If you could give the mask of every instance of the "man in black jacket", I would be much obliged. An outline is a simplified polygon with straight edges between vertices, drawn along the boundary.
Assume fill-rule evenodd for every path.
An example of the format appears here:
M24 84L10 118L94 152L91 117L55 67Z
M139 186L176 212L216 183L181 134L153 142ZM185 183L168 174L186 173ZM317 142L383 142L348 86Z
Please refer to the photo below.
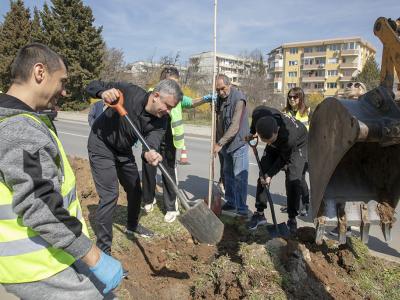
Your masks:
M288 224L291 233L295 234L297 230L297 225L296 218L298 212L301 194L301 183L302 175L307 159L307 129L302 123L291 116L282 113L276 109L263 106L259 106L253 111L252 120L250 131L252 137L258 136L261 140L267 144L261 159L262 171L265 175L266 180L259 178L257 183L256 202L256 206L257 210L249 223L249 229L256 229L258 225L265 224L266 222L263 211L266 207L265 203L260 201L260 195L265 186L269 186L272 177L275 175L286 165L285 171L286 177L286 189L289 219Z
M141 190L139 172L132 151L132 147L138 140L128 122L113 109L107 108L94 123L89 136L88 145L89 158L93 177L100 200L96 215L96 227L97 244L99 248L106 252L111 252L112 236L112 220L118 197L118 181L120 182L127 194L128 210L126 233L135 233L145 237L152 237L154 233L140 225L138 221L139 217L141 200ZM90 96L101 98L107 103L113 103L119 96L119 90L123 93L125 101L124 106L129 116L146 140L152 150L142 152L142 159L155 167L162 159L161 155L152 149L158 149L165 132L167 117L171 109L181 101L183 94L178 84L173 80L162 80L152 92L147 92L141 88L132 84L124 83L107 83L99 81L92 81L86 89Z

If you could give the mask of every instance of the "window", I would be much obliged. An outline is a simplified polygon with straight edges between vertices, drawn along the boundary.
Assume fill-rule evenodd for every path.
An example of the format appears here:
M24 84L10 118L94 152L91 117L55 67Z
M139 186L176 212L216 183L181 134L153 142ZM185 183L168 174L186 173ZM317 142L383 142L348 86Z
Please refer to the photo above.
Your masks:
M288 89L295 88L296 87L296 83L289 83L287 84L288 88Z
M319 46L315 48L315 51L318 52L325 52L326 50L326 46Z
M337 64L338 62L338 58L328 58L327 61L327 63L332 64Z
M328 82L327 84L327 88L330 89L332 89L337 88L337 83L335 82Z
M274 78L282 78L282 73L275 73Z
M314 64L314 59L312 58L304 58L304 64L306 65L310 65Z
M294 66L298 64L298 61L296 60L292 60L294 61L289 61L289 66Z
M329 77L337 76L338 75L338 71L336 70L329 70L328 69L327 74Z
M297 72L295 71L293 72L288 72L288 76L291 77L297 77Z
M324 83L320 82L316 83L314 83L314 88L317 89L323 89L324 87Z
M278 83L276 81L274 84L274 89L278 89Z
M313 47L305 47L304 49L304 53L309 53L313 52Z
M332 51L336 51L341 49L341 45L339 44L332 44L328 46L328 49Z
M290 48L289 50L290 54L297 54L298 52L298 48Z
M325 64L326 61L324 57L318 57L320 58L315 58L315 64Z
M323 70L318 70L314 71L314 76L317 77L324 77L325 75L325 71Z

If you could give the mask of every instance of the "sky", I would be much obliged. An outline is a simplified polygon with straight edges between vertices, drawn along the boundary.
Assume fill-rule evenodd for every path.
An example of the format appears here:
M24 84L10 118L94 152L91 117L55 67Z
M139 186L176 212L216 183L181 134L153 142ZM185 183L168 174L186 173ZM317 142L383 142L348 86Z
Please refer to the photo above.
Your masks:
M377 62L381 62L382 45L380 41L373 33L373 26L376 19L381 16L395 18L400 17L400 0L337 0L333 1L319 0L276 1L266 0L219 0L217 8L217 52L238 55L258 49L264 54L285 43L322 39L359 36L371 43L377 49ZM213 50L214 10L214 0L83 0L84 4L92 8L95 19L95 26L103 26L103 37L108 47L120 49L124 52L125 62L129 63L141 60L157 60L163 56L174 56L179 52L181 64L185 64L190 55ZM0 22L2 22L5 14L9 9L9 0L0 0ZM45 0L24 0L25 5L33 10L35 6L41 9Z

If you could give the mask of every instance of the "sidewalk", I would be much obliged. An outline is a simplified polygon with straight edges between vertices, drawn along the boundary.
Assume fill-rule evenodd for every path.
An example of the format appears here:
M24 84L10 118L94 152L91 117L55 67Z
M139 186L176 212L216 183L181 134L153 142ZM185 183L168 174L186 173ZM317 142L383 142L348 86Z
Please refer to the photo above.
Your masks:
M211 126L194 125L190 124L184 123L185 135L188 136L197 137L210 138L211 134ZM58 111L58 115L56 119L62 121L62 120L66 120L78 122L82 122L87 124L88 120L88 118L87 113L76 112L72 111Z

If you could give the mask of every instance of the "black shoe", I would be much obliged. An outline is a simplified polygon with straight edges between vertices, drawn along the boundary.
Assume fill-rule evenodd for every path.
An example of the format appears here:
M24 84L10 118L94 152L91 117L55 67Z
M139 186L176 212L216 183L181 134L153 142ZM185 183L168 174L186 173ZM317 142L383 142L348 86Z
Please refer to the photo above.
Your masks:
M297 223L296 218L289 218L288 222L287 220L287 225L289 229L291 235L295 235L297 232Z
M300 212L300 216L308 216L309 206L309 204L304 204Z
M280 210L281 212L286 213L287 213L287 206L283 206L285 207L281 207Z
M251 218L247 226L249 230L256 230L258 226L264 225L267 224L267 221L263 213L259 213L255 212Z
M154 236L154 232L150 230L139 224L135 227L137 228L133 230L126 228L125 231L126 234L135 234L145 238L150 238Z
M236 212L236 208L233 206L227 203L225 203L222 207L221 209L224 211L232 212Z

